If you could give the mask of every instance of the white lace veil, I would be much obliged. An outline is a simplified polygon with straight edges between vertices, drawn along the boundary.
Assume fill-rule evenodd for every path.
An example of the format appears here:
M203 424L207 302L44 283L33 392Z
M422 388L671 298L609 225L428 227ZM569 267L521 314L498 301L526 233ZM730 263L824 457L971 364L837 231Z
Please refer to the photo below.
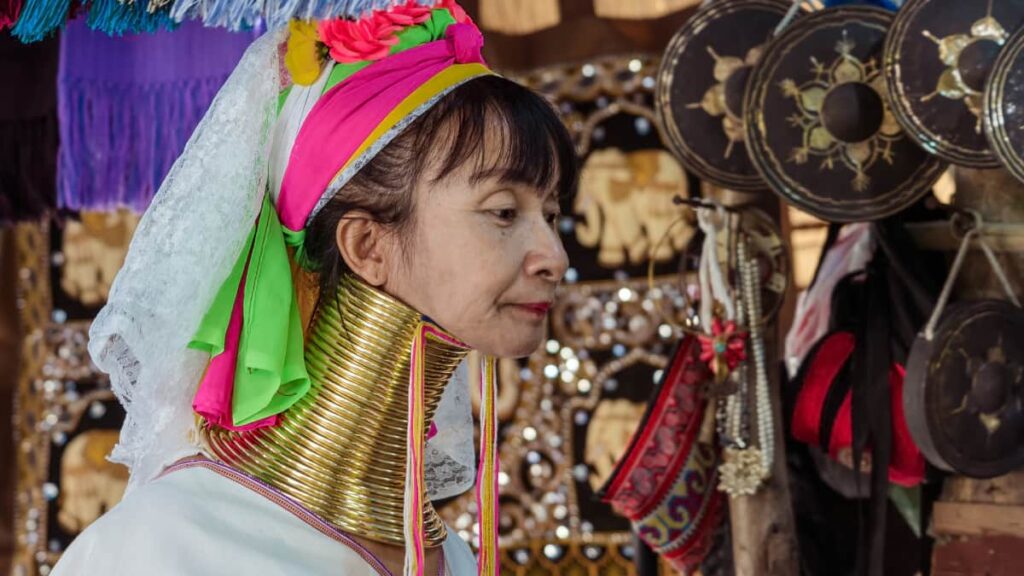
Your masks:
M119 442L109 458L130 468L129 491L155 478L171 462L200 452L191 402L210 356L187 347L196 329L233 266L254 223L268 185L268 173L277 177L274 161L279 158L281 123L296 127L291 111L275 121L282 82L279 47L286 37L285 29L265 33L249 48L212 103L144 215L133 238L124 265L114 281L108 301L91 326L89 350L95 364L110 375L113 390L127 412ZM438 434L426 443L425 476L431 499L450 497L471 488L475 479L475 458L469 384L465 362L444 392L435 420ZM288 99L304 97L298 89Z

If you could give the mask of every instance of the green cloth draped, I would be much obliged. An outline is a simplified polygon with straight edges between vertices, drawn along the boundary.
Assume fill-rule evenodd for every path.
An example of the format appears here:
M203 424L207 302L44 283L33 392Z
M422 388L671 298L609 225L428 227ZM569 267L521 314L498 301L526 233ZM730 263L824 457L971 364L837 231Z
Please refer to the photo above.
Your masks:
M244 426L284 412L308 392L311 383L304 363L303 344L303 330L286 246L284 229L267 194L258 219L230 275L220 288L209 310L204 317L190 346L216 356L224 352L226 338L240 283L245 279L242 304L243 317L231 404L233 425Z

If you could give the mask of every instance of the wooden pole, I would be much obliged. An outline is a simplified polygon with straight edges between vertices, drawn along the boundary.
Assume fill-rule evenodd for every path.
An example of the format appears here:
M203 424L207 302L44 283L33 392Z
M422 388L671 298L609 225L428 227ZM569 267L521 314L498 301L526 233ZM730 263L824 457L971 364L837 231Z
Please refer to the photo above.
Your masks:
M798 547L792 510L784 445L785 434L781 417L780 383L777 369L770 372L771 380L773 423L775 431L775 454L771 477L755 495L730 498L729 503L735 570L735 576L794 576L799 574ZM778 351L778 338L768 338L768 350ZM778 354L770 354L769 366L777 366Z
M755 495L729 498L729 507L735 576L794 576L799 574L798 545L790 495L785 450L785 435L782 418L779 372L775 367L779 365L781 339L772 327L767 327L765 336L771 391L774 435L775 440L772 476ZM747 194L708 187L704 192L727 205L755 205L771 215L779 223L780 203L773 194ZM752 394L747 402L754 402Z
M0 369L0 420L6 424L0 428L0 574L9 574L15 545L14 497L16 480L15 475L15 443L13 437L13 427L8 424L12 421L13 402L18 378L18 356L20 337L15 290L17 270L13 237L13 229L0 230Z

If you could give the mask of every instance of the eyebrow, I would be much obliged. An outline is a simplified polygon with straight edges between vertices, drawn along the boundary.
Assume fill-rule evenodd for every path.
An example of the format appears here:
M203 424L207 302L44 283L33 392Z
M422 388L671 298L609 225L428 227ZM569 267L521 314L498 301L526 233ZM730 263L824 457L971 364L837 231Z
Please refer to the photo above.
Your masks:
M533 186L535 183L523 175L518 174L506 167L500 167L497 166L475 171L470 177L470 181L476 183L488 179L493 178L506 183L520 184Z
M557 200L560 195L556 186L550 186L545 189L537 188L537 183L533 180L505 167L494 166L489 168L478 170L470 176L470 182L477 183L492 178L496 179L502 183L522 185L540 190L540 196L542 200L546 200L550 198Z

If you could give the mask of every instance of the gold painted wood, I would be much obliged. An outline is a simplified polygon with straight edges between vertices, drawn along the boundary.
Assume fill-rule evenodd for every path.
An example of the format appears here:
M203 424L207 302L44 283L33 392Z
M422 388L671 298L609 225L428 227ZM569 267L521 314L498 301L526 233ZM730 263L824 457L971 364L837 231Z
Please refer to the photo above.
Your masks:
M594 11L597 16L605 18L622 19L651 19L660 18L677 11L700 5L702 0L594 0Z
M561 15L559 0L517 0L513 2L506 0L480 0L479 5L481 25L486 30L512 35L525 35L555 26L561 22Z

